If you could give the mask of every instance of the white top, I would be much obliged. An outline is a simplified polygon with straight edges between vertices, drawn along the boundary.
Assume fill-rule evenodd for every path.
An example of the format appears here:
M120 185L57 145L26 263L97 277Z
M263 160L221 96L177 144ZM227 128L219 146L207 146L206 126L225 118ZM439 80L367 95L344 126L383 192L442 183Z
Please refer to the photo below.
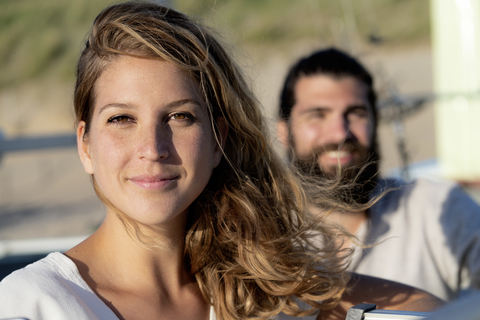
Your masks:
M92 320L96 319L109 320L119 320L112 310L101 300L87 284L81 276L74 262L60 252L50 254L45 258L12 273L0 282L0 319L21 318L32 320L64 320L68 319L83 320ZM209 320L217 320L211 307Z
M26 319L31 320L64 320L68 319L83 320L93 320L97 319L108 320L119 320L112 310L98 297L81 276L74 262L61 253L55 252L42 259L10 274L0 282L0 320ZM301 319L312 320L317 316L298 318L282 314L277 316L277 320ZM211 306L209 320L217 320L213 308Z
M455 184L447 182L442 183L424 179L420 179L413 183L407 184L394 180L388 179L381 182L383 188L397 188L385 195L369 212L369 220L359 228L357 235L363 241L379 244L360 253L353 265L355 272L387 279L403 283L426 290L443 299L450 301L480 288L480 206Z

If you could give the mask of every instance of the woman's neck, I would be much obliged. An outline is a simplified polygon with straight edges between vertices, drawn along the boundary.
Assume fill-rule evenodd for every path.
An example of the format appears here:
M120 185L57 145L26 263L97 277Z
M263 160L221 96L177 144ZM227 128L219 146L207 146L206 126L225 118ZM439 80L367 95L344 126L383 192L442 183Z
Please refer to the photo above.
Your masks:
M161 310L175 316L179 310L185 313L181 306L187 301L201 309L206 307L195 280L184 265L184 235L176 233L153 233L152 229L140 231L148 232L147 237L142 241L136 237L134 232L128 232L125 226L116 215L108 214L106 220L95 233L81 244L67 251L66 255L75 262L81 275L92 289L120 318L129 319L134 317L128 315L133 314L141 308L148 317L155 315L153 310Z

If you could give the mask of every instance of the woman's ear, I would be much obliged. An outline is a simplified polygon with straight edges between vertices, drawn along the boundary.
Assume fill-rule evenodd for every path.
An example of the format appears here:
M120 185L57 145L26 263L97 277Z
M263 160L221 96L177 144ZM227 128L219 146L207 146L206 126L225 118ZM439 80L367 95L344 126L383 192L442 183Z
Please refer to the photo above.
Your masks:
M219 135L218 136L218 143L216 143L215 148L214 163L214 167L218 166L223 155L223 151L225 146L229 130L228 125L225 119L225 118L220 116L216 118L216 127L217 125Z
M89 140L86 136L85 127L86 129L86 124L84 121L80 121L77 127L77 132L76 130L77 138L77 147L79 155L81 161L85 171L89 174L93 174L93 167L90 155L89 144Z

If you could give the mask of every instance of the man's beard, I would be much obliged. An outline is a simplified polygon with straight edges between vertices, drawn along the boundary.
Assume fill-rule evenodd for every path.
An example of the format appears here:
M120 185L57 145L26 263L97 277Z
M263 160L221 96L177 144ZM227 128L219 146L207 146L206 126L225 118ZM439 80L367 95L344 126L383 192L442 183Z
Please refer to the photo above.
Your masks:
M308 157L299 158L294 155L293 141L290 142L292 146L289 156L293 164L301 174L311 178L326 179L340 181L341 189L340 187L337 195L343 202L348 203L354 202L361 204L365 204L369 201L371 193L377 184L376 179L378 172L378 162L379 158L376 143L369 150L355 141L349 139L341 144L330 144L314 148ZM330 172L322 170L319 161L319 157L329 152L339 150L348 150L354 157L353 163L347 166L343 166L339 163L337 167L329 166Z

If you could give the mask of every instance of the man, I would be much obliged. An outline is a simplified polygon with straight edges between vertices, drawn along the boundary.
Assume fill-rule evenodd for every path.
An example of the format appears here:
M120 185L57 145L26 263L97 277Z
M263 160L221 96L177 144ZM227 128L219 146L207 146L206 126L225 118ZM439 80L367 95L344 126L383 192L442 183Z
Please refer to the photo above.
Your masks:
M343 197L353 197L356 202L365 204L370 199L384 190L390 190L371 209L354 212L334 212L327 218L340 223L364 243L376 245L354 255L351 269L356 272L397 281L426 290L446 300L451 300L480 288L480 207L457 186L451 183L437 183L424 179L408 184L398 181L378 177L378 160L376 129L377 124L376 99L372 77L360 63L350 56L336 49L328 49L317 52L295 64L288 73L281 96L278 130L281 142L287 147L289 157L301 172L327 179L340 176L347 183L356 178L357 184Z

